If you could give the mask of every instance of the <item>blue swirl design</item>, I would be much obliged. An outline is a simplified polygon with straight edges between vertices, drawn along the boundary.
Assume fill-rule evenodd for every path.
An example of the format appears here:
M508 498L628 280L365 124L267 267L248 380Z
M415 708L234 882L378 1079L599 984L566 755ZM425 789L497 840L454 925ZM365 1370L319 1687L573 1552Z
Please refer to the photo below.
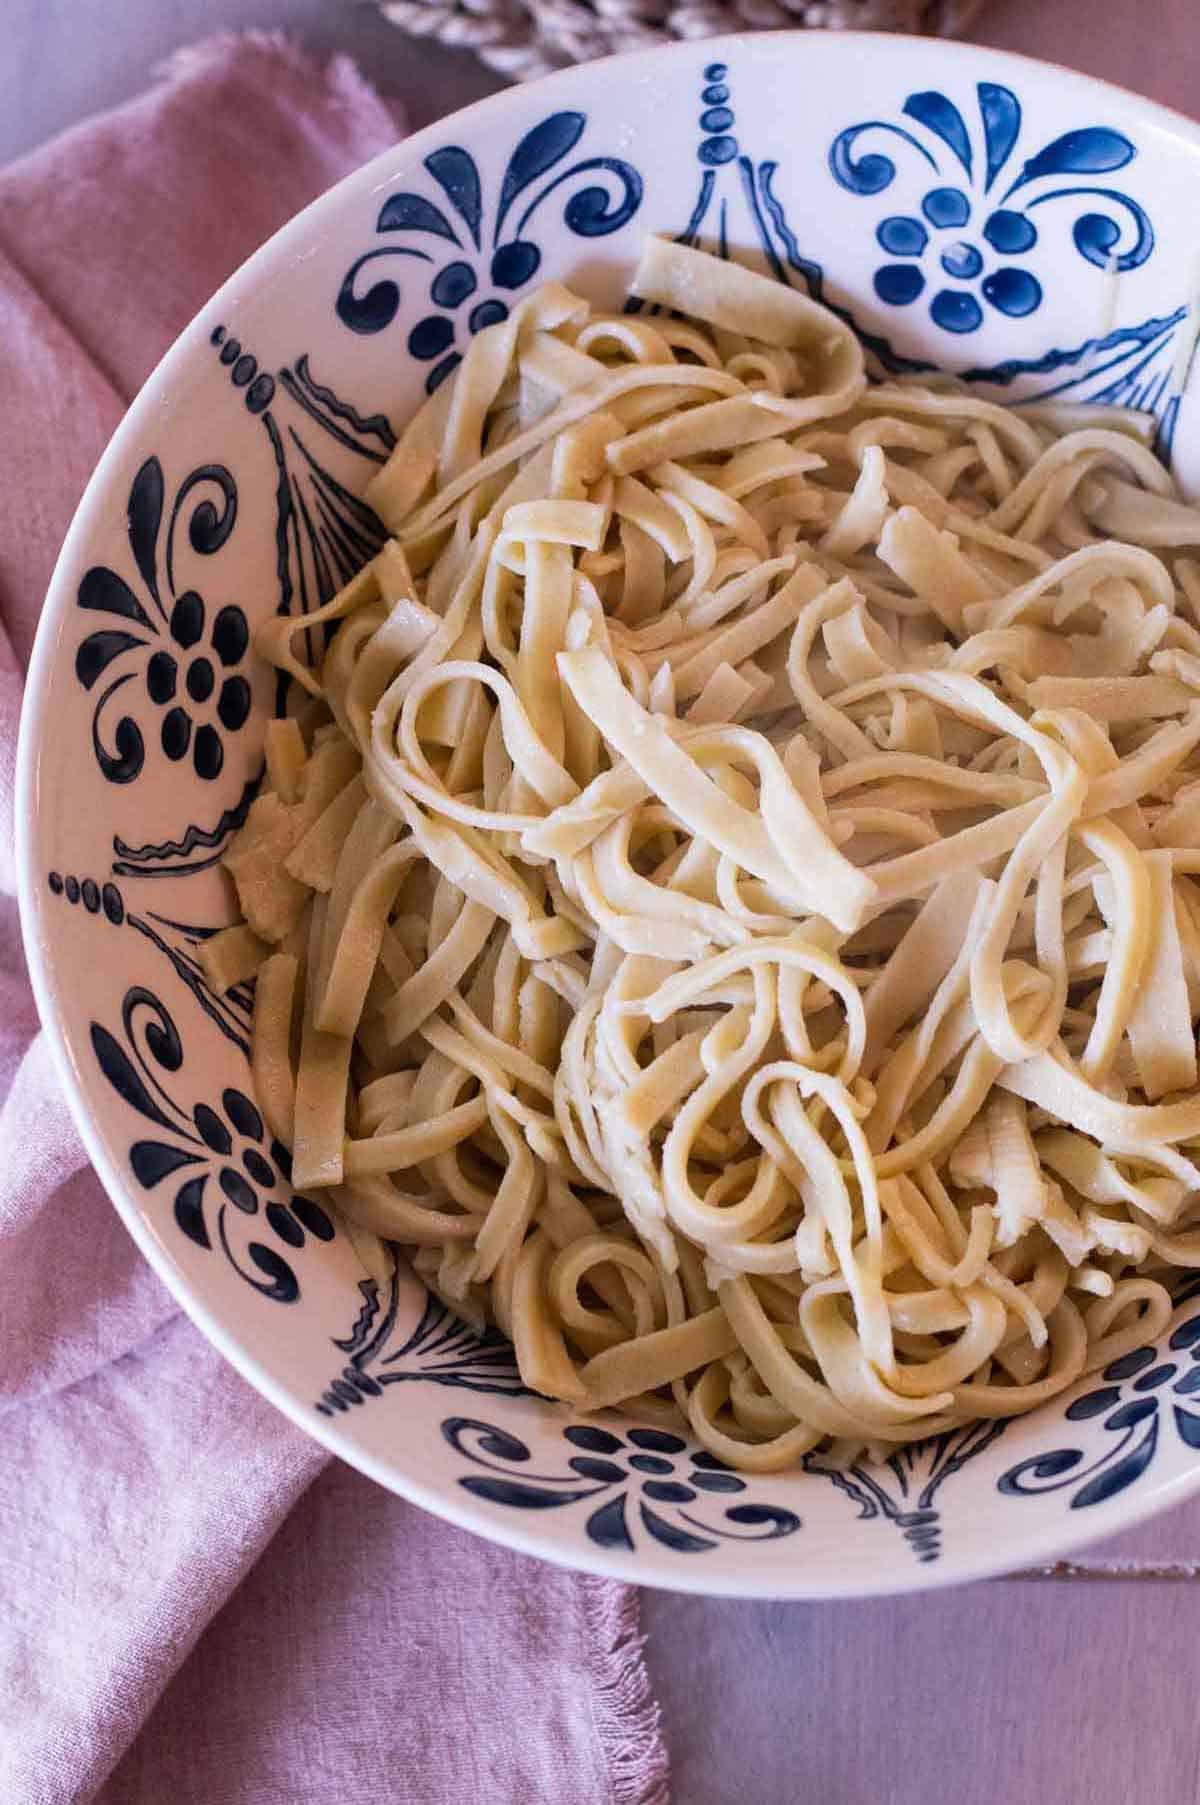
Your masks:
M547 116L523 136L508 158L489 230L483 182L473 156L460 146L445 146L424 159L424 167L440 192L439 201L409 190L390 194L375 221L378 234L403 234L405 241L376 247L359 256L344 275L336 301L337 318L356 334L375 334L390 326L400 309L403 295L395 274L381 275L364 289L361 272L389 259L404 258L409 274L427 288L431 309L411 327L406 344L411 357L431 365L425 387L431 394L461 360L464 340L509 316L509 297L532 281L541 266L542 253L532 234L534 216L559 189L572 187L563 209L564 224L583 240L611 235L629 223L641 204L644 180L630 163L607 155L589 155L552 174L579 144L587 125L586 114L564 110ZM434 240L433 248L406 241L411 237Z
M959 108L943 93L931 91L910 94L900 110L917 130L875 118L847 128L833 141L827 162L836 183L857 198L882 195L898 177L895 158L904 157L930 182L915 213L889 213L876 226L876 242L889 260L876 268L873 287L883 304L900 309L914 304L928 291L930 263L937 286L929 299L929 316L942 331L960 336L977 331L985 319L982 302L1013 319L1033 314L1043 302L1043 286L1032 269L1011 260L1030 256L1040 240L1034 211L1055 203L1090 199L1104 204L1080 213L1072 225L1072 241L1081 258L1103 270L1129 271L1146 262L1154 248L1154 232L1145 210L1125 191L1087 180L1055 186L1056 177L1106 175L1125 167L1137 154L1131 140L1109 127L1093 126L1065 132L1027 159L1002 194L995 187L1016 150L1023 122L1018 97L1007 87L982 81L975 88L983 155L978 161L971 133Z
M594 1423L572 1424L561 1431L567 1447L563 1473L527 1472L532 1450L511 1431L478 1419L454 1416L442 1422L442 1435L453 1449L482 1471L462 1475L457 1482L466 1492L489 1503L525 1511L543 1511L584 1504L588 1509L583 1531L597 1547L632 1552L638 1527L672 1553L699 1555L727 1542L759 1543L793 1535L803 1526L797 1514L780 1506L746 1501L714 1510L716 1499L747 1493L748 1482L706 1451L696 1449L681 1435L651 1427L633 1427L620 1434Z
M335 1227L320 1203L290 1192L291 1159L286 1149L269 1136L260 1112L245 1091L228 1085L216 1103L181 1104L167 1086L184 1068L184 1045L172 1014L155 993L136 985L124 993L119 1036L97 1020L90 1024L90 1042L101 1073L123 1102L157 1130L154 1137L135 1140L127 1153L130 1171L145 1191L174 1186L172 1216L176 1228L195 1246L210 1251L216 1243L238 1276L265 1299L293 1304L301 1294L294 1266L279 1250L280 1243L293 1254L310 1243L333 1240ZM259 1239L264 1226L272 1240ZM114 913L106 897L106 914Z

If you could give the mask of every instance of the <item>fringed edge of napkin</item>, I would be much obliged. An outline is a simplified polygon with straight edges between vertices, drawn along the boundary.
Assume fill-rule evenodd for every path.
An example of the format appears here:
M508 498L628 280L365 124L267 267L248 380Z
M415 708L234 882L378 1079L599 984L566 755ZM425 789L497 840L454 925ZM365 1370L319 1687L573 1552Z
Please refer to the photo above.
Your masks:
M661 1715L644 1660L645 1639L641 1633L639 1597L636 1589L590 1576L581 1576L582 1602L594 1683L594 1717L598 1738L611 1776L613 1805L669 1805L669 1760L661 1732Z

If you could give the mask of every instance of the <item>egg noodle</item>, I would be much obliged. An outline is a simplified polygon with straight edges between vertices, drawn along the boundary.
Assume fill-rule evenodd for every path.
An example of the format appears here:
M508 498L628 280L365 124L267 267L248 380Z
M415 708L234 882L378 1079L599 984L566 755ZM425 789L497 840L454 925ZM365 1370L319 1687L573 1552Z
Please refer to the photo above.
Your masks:
M553 282L473 339L459 369L420 409L366 496L393 537L326 607L264 626L259 648L294 681L292 714L267 726L265 784L226 858L245 920L208 943L206 969L221 988L256 977L252 1063L259 1101L304 1191L317 1190L352 1224L411 1249L419 1272L462 1316L510 1335L527 1386L586 1411L621 1403L640 1416L688 1422L705 1447L742 1469L775 1470L824 1442L835 1459L1030 1409L1165 1327L1173 1268L1200 1267L1200 629L1200 524L1147 444L1152 422L1115 407L1002 409L937 378L867 384L860 345L837 316L782 284L684 245L650 240L632 286L642 311L608 316Z

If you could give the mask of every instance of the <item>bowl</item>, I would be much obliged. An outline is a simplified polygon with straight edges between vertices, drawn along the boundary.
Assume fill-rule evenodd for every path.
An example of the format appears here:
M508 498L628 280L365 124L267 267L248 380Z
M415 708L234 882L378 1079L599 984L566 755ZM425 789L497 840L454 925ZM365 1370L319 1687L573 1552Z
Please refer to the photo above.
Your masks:
M607 60L497 95L398 144L307 209L251 259L203 309L143 388L93 476L58 562L32 660L21 736L18 809L22 917L37 1000L90 1155L137 1243L204 1333L291 1420L380 1483L466 1528L539 1556L643 1583L715 1593L801 1597L896 1592L1041 1562L1084 1539L1107 1534L1200 1489L1200 1280L1184 1288L1164 1342L1132 1352L1025 1419L975 1425L842 1472L811 1455L802 1471L754 1478L729 1471L687 1439L613 1413L585 1420L524 1390L506 1342L474 1332L313 1201L291 1193L287 1155L266 1133L248 1073L249 992L213 995L197 960L204 939L234 914L219 858L256 792L264 725L280 698L249 644L257 620L323 602L381 543L381 527L359 497L409 414L453 369L470 337L548 277L616 306L647 232L678 235L754 262L851 319L879 371L954 370L992 398L1118 401L1148 409L1184 488L1200 489L1200 403L1190 385L1200 129L1158 107L1073 73L975 47L887 36L784 33L736 37Z

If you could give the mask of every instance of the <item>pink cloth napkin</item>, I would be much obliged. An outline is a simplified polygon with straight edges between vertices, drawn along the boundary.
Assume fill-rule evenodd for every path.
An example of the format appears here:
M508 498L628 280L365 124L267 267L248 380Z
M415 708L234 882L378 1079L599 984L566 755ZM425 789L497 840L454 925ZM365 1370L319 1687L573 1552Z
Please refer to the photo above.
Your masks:
M0 673L0 1680L0 1800L5 1805L277 1805L458 1805L483 1798L541 1805L665 1805L666 1761L642 1661L635 1593L497 1550L407 1506L329 1458L241 1381L193 1328L137 1253L89 1168L55 1079L25 977L14 898L12 769L23 676L53 558L91 468L135 389L208 293L306 200L396 138L398 121L343 59L319 71L277 38L219 39L175 60L162 85L133 105L77 129L0 175Z

